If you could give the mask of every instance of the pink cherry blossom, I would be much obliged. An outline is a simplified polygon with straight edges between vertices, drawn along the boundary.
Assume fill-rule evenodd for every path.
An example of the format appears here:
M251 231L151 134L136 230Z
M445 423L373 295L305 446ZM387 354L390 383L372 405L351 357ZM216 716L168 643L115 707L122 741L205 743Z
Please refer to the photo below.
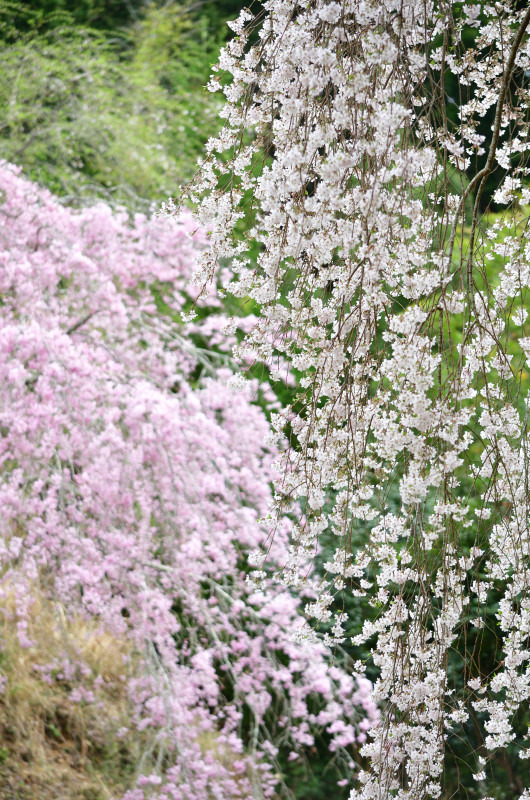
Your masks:
M270 429L264 411L253 402L259 385L248 382L240 393L229 388L228 352L237 339L222 332L226 322L214 291L196 301L197 319L186 327L179 316L191 306L193 292L187 288L195 254L204 247L206 238L187 212L172 220L113 213L105 204L75 211L22 177L16 167L0 163L0 557L2 561L1 597L15 596L20 644L31 647L26 628L36 584L65 614L84 616L127 643L134 658L124 665L130 706L128 723L115 733L123 739L142 731L159 757L139 762L137 784L123 799L204 800L208 797L248 798L257 786L263 797L273 797L277 781L276 753L302 752L322 729L331 747L351 748L362 734L359 724L367 715L375 722L378 711L341 694L341 673L328 677L328 655L323 645L294 644L290 633L301 620L299 602L284 587L257 596L245 579L247 553L263 544L267 533L261 521L270 503L275 449L262 444ZM72 682L71 702L92 703L97 692L97 678L80 658L65 649L44 672L50 681L64 679ZM280 535L271 547L265 569L274 571L286 556L286 537ZM308 722L310 701L317 701L328 714L325 723ZM207 733L216 746L203 750L200 739ZM338 740L345 730L351 731L347 742ZM290 721L281 729L278 717Z

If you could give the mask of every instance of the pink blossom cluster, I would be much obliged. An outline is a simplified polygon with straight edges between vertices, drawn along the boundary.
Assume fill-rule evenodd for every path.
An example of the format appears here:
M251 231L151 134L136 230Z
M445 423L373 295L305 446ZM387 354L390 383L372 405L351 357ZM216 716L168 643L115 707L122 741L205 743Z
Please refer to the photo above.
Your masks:
M197 302L200 318L193 324L194 340L178 320L190 300L186 287L195 254L205 243L188 213L169 220L115 213L102 204L75 212L21 176L17 167L0 163L0 555L2 562L1 597L15 593L20 642L31 648L26 626L35 584L69 614L86 616L131 645L133 656L127 672L131 724L117 732L122 739L141 731L151 744L137 766L137 783L125 799L192 800L269 797L276 791L279 750L295 759L313 744L318 730L348 763L377 717L368 682L329 665L323 645L293 642L292 633L303 623L298 602L285 588L257 594L246 581L246 556L265 540L262 518L270 504L275 451L262 445L269 428L264 412L252 401L258 386L249 384L239 393L230 387L221 349L233 340L222 332L226 322L214 294ZM93 703L94 676L66 652L57 654L54 674L72 682L72 701ZM267 570L282 562L286 538L280 535L268 554Z
M328 641L344 641L350 632L343 595L362 597L367 612L362 633L353 636L355 645L370 646L379 675L374 692L385 712L362 751L371 764L352 791L351 800L434 800L443 795L448 736L466 738L466 724L478 730L474 778L481 786L493 769L494 753L515 741L514 721L530 701L530 456L527 443L529 330L530 244L527 221L517 216L517 203L529 203L530 11L519 4L420 0L266 0L256 21L246 9L232 26L236 35L223 52L209 88L225 92L224 129L210 144L201 174L191 191L199 223L210 232L211 247L198 256L197 282L205 286L218 271L218 258L228 259L235 275L229 288L236 297L251 297L262 313L237 354L267 364L273 377L298 376L297 400L272 418L281 450L270 527L272 539L280 534L286 509L300 509L283 571L285 584L303 588L323 534L336 536L337 547L319 591L305 609L319 623L332 625ZM467 638L493 622L500 626L502 656L486 669L470 657L464 682L455 682L453 669ZM482 220L481 198L494 168L506 174L492 201L512 208L491 227ZM446 79L450 72L459 87L461 104L449 118ZM493 111L490 140L480 132L482 116ZM530 756L530 744L526 738L517 743L522 759ZM498 591L502 596L496 613L490 610ZM246 237L233 237L245 219ZM492 280L490 262L500 264Z

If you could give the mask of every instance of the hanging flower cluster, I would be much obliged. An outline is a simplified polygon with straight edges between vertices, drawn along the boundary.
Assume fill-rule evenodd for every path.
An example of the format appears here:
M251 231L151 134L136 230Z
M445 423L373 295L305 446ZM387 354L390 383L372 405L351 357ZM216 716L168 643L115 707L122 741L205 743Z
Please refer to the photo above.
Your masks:
M530 244L528 227L517 205L529 203L527 154L530 147L530 13L523 4L418 0L266 0L258 18L243 10L209 88L225 91L224 125L190 192L200 224L210 233L211 248L200 255L196 281L205 286L216 273L218 259L228 260L235 276L229 291L258 303L262 313L238 353L267 364L274 379L295 374L299 386L294 402L273 417L279 441L289 444L279 454L275 497L270 514L270 542L279 534L286 509L298 514L282 576L289 587L302 587L317 580L310 568L323 534L336 537L336 554L326 565L318 596L306 607L331 644L352 636L342 600L349 593L365 599L366 619L353 644L367 647L379 676L373 692L383 714L362 752L371 762L352 791L351 800L424 800L458 794L461 771L471 773L483 798L505 779L497 765L530 755L527 731L530 690L530 496L528 414ZM510 207L489 223L482 219L484 189L494 171L505 175L492 200ZM456 790L449 784L450 742L462 748ZM510 797L527 797L517 766L508 777ZM482 117L491 115L488 136L481 132ZM459 95L459 106L448 95L450 81Z
M138 785L127 794L128 799L203 800L208 797L269 797L276 791L279 753L296 758L313 745L317 731L348 764L377 716L368 681L329 667L323 646L291 643L290 632L303 622L296 599L284 588L260 596L245 583L246 554L260 545L266 535L259 521L269 505L274 452L261 446L269 427L264 412L251 402L257 388L249 384L241 393L229 388L222 353L212 342L228 347L233 341L221 334L226 322L213 296L198 303L204 318L194 324L195 340L181 336L182 326L174 321L190 301L185 291L195 253L204 243L188 214L169 221L115 214L105 204L75 212L21 177L14 166L0 164L0 555L2 563L0 598L14 598L21 646L33 648L28 622L36 585L67 615L83 615L130 645L131 663L123 667L131 706L129 729L117 731L122 739L141 733L148 745L138 765ZM67 648L52 664L39 666L45 680L70 682L73 702L95 703L97 680ZM269 555L268 569L284 560L285 542L280 534Z

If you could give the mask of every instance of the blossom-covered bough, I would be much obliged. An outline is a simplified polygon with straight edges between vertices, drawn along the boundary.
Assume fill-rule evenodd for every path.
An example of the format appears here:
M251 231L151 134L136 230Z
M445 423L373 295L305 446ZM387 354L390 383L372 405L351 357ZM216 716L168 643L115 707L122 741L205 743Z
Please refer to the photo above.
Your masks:
M239 350L240 357L266 363L275 379L295 374L299 387L292 404L273 417L281 452L275 498L270 514L270 542L287 510L293 519L290 552L282 573L288 586L319 588L306 609L331 645L352 637L342 600L352 593L365 601L366 621L353 643L367 647L378 676L373 695L383 712L362 752L370 761L351 793L352 800L394 797L407 800L460 796L466 774L477 797L528 797L528 700L530 696L530 487L528 438L530 237L526 218L529 135L530 12L524 3L451 2L447 0L266 0L256 19L246 10L232 26L236 35L223 52L210 88L225 91L224 124L192 190L199 222L210 232L211 249L202 253L196 279L205 285L227 259L235 276L228 290L259 305L262 314ZM320 577L311 570L322 534L336 537L335 553ZM496 176L495 215L485 216L485 188ZM255 560L266 563L266 547Z

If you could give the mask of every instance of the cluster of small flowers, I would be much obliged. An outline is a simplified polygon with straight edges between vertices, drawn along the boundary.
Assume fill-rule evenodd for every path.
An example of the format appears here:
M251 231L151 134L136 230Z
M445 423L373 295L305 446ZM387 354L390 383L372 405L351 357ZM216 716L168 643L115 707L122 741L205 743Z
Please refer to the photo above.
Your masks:
M33 648L26 625L36 584L66 613L96 620L132 653L127 672L131 724L116 731L122 739L140 732L154 756L140 762L154 774L142 775L128 797L167 800L203 800L207 797L269 797L276 791L279 747L296 756L312 745L317 731L348 761L378 715L364 680L329 667L323 645L291 642L291 631L303 622L298 601L281 586L267 595L254 595L245 581L245 555L265 540L261 519L269 507L274 450L261 446L269 428L264 412L252 401L258 387L248 383L241 393L230 389L223 354L236 340L222 333L227 321L219 308L215 293L196 302L201 316L186 329L176 319L191 300L186 291L195 253L205 240L186 213L169 220L114 214L105 204L75 212L20 176L18 169L0 162L0 551L2 570L0 598L15 597L21 646ZM72 685L71 701L89 703L97 693L97 680L67 651L57 654L56 668ZM286 543L280 534L268 555L266 570L283 561ZM201 349L194 345L189 330L207 344ZM197 383L198 366L206 376Z
M529 232L509 216L482 242L477 213L485 182L496 163L509 173L494 201L511 202L519 194L529 148L528 87L512 77L530 69L529 11L515 5L385 0L265 0L261 24L248 24L247 11L234 26L238 36L225 48L218 67L234 77L224 85L226 126L208 146L209 156L189 196L197 203L197 219L210 234L211 248L199 257L196 281L205 286L216 273L218 259L230 259L235 278L228 289L236 296L251 296L262 312L237 354L269 364L273 375L299 375L296 403L272 417L279 443L288 429L291 440L280 452L270 535L273 540L286 508L298 515L283 576L289 586L303 586L324 530L337 535L338 553L328 564L328 576L306 610L320 623L330 623L343 591L351 591L377 608L354 643L365 644L375 636L373 659L381 673L373 694L385 709L384 723L374 728L362 752L372 760L351 800L424 800L441 796L447 731L467 722L470 704L479 715L487 711L485 751L506 746L514 737L511 722L516 709L530 698L529 455L526 444L527 410L521 399L521 371L530 355L529 338L513 343L512 325L524 326L530 281ZM506 591L498 613L505 651L495 679L477 675L483 697L449 685L448 666L460 630L483 624L492 583ZM485 167L459 192L452 181L487 144L477 130L482 115L493 106L496 113ZM456 125L447 120L444 76L447 69L469 90ZM496 288L481 276L489 257L504 260ZM339 615L328 640L342 641L347 634L345 615ZM473 191L475 195L470 236L461 235ZM461 39L467 25L477 29L473 44ZM232 234L245 218L247 238Z

